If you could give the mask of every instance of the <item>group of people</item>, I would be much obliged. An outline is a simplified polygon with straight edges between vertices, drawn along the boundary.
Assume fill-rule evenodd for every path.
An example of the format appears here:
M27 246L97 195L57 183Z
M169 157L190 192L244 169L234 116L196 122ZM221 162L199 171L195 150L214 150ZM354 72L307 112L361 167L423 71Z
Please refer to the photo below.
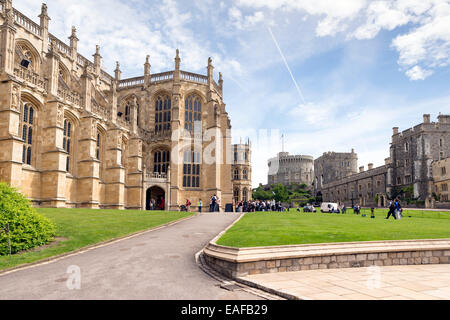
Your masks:
M402 209L400 201L398 197L393 200L390 201L389 205L389 209L387 217L384 219L389 219L389 218L391 215L395 218L393 219L397 219L401 218L402 213L403 209Z
M289 208L284 207L280 201L276 202L275 200L253 200L251 201L240 201L235 204L235 212L267 212L271 211L279 212L288 211ZM402 209L399 198L396 198L389 202L389 211L387 217L384 219L388 219L392 215L395 219L399 219L399 214L401 217ZM209 208L209 212L218 212L220 207L220 200L215 193L210 199ZM339 203L336 211L333 206L331 213L346 213L347 209L346 205ZM164 208L164 198L158 200L157 204L152 198L150 205L152 209L160 207ZM185 205L181 205L181 211L190 211L191 203L190 199L186 199ZM353 214L361 214L361 207L358 203L352 206ZM202 199L199 199L197 205L199 214L202 212L203 204Z
M220 200L215 194L211 197L209 207L209 212L218 212L220 207ZM189 212L192 204L190 200L186 199L185 205L179 206L181 207L181 211L185 211ZM202 199L199 199L197 205L199 214L200 213L201 213L203 208L203 204Z
M160 196L159 196L156 201L153 197L149 202L148 205L149 206L148 209L151 210L165 210L165 202L164 197Z
M252 201L245 201L237 202L235 205L235 211L238 212L262 212L275 211L280 212L288 210L284 207L283 207L280 201L276 202L275 200L268 201L270 200L265 201L259 200L254 200Z

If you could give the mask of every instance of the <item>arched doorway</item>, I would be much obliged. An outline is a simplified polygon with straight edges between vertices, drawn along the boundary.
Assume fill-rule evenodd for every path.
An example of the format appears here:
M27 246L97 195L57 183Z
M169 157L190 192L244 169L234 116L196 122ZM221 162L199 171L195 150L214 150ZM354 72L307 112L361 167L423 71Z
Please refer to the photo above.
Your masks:
M153 186L153 187L148 188L146 192L146 210L165 210L167 203L166 205L165 191L161 188L157 186Z

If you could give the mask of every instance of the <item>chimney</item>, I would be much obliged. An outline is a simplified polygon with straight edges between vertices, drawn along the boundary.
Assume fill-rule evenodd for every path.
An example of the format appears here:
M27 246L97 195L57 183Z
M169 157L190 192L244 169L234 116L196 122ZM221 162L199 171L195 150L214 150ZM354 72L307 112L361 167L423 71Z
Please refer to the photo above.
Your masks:
M424 114L423 117L423 122L429 124L430 122L430 114Z
M362 167L359 167L359 172L362 173L364 172L364 166L360 166Z
M373 163L369 163L368 166L368 170L372 170L374 166Z
M399 127L394 127L393 130L393 135L397 135L399 132Z

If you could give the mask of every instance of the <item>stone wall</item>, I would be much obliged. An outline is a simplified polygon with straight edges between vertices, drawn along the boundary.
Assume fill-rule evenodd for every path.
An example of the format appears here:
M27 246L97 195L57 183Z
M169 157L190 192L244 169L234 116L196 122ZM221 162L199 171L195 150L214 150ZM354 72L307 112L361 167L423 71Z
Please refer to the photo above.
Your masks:
M259 261L241 262L231 261L207 254L205 254L205 260L208 265L215 270L228 277L234 278L257 274L322 269L353 268L360 267L381 266L404 265L439 264L450 264L450 247L445 249L421 249L393 252L377 252L365 253L343 254L328 254L320 256L315 256L283 259L279 258L271 259L267 257Z

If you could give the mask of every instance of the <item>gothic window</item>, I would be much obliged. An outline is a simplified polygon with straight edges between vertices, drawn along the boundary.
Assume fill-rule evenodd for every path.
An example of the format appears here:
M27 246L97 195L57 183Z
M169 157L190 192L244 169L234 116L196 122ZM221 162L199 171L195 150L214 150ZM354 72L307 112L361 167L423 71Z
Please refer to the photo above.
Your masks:
M170 161L170 152L168 151L158 151L154 153L154 167L153 172L158 173L167 173L169 167Z
M129 103L127 103L125 107L125 121L130 122L130 114L131 108Z
M184 129L193 133L195 125L201 123L201 116L202 108L201 101L199 97L195 95L191 95L186 98L185 103L185 124Z
M244 189L243 192L243 200L244 202L248 201L248 193L247 189Z
M96 150L96 159L99 160L100 160L101 141L101 137L100 132L97 133Z
M194 188L200 188L200 153L195 151L185 151L184 154L183 177L183 187Z
M97 131L96 150L96 159L100 161L100 165L99 172L100 178L103 179L104 166L103 151L104 136L102 132L98 129Z
M167 131L171 131L171 100L168 95L159 95L155 102L155 133Z
M248 180L248 174L246 169L244 169L243 172L243 178L244 180Z
M63 146L63 149L67 152L66 165L66 171L70 173L72 169L71 166L72 146L71 141L72 143L73 133L73 126L71 122L67 119L65 119L64 122Z
M31 159L33 142L33 138L34 122L35 114L34 107L28 103L24 103L23 109L22 126L22 133L23 145L22 162L25 164L31 165Z
M234 178L233 176L234 180L239 180L239 169L235 169L234 172Z
M234 189L234 199L235 203L239 202L239 189Z
M18 63L24 68L32 70L34 69L33 60L34 60L33 55L26 45L18 45L16 48L16 58L17 56L16 62Z
M140 107L138 103L136 107L137 117L137 126L139 126L140 120Z

